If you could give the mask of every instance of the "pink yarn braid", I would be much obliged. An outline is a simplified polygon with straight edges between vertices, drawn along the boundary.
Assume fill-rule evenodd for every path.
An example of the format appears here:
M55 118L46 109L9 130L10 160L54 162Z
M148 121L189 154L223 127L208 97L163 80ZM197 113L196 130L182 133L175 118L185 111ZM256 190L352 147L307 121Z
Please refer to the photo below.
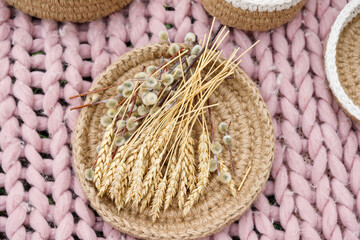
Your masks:
M82 105L81 99L69 99L69 97L87 91L96 77L112 62L129 50L158 41L158 32L167 29L171 40L182 42L187 32L192 31L201 39L210 29L211 18L206 13L199 0L134 0L128 7L103 19L84 24L60 23L32 18L8 6L4 0L0 0L0 231L0 239L112 239L131 240L135 239L114 229L91 209L72 168L70 141L80 111L70 111L70 107ZM339 107L328 89L323 63L324 44L328 33L339 12L346 4L346 0L308 0L302 11L289 23L279 28L265 32L249 32L233 29L221 45L224 56L228 56L237 46L243 51L260 39L259 44L245 55L240 65L257 84L272 116L276 132L276 153L271 175L264 190L249 210L236 222L222 231L204 239L220 240L291 239L315 240L320 239L359 239L360 229L360 157L358 151L360 136L360 129Z

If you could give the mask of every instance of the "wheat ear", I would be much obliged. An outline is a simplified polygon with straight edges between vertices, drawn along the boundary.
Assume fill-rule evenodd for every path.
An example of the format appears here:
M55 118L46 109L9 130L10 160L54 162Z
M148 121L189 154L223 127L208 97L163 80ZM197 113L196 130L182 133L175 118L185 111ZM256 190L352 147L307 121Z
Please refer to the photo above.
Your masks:
M163 204L166 187L166 176L164 176L164 177L161 181L155 193L151 208L151 215L154 223L159 216L160 211Z
M199 163L198 167L199 169L199 173L197 177L197 181L196 188L192 191L191 191L187 201L184 206L184 210L183 211L184 215L187 215L194 204L196 204L200 197L204 192L205 188L207 185L209 181L210 172L209 165L209 159L210 161L209 152L209 139L205 128L199 138L198 151L199 159Z
M105 167L105 163L108 159L107 158L111 149L111 145L113 138L113 128L114 124L110 124L106 129L101 145L96 164L95 169L95 173L93 181L95 185L98 190L101 188L101 183L103 176ZM111 152L110 155L111 157Z
M187 166L189 174L188 176L189 176L188 188L190 192L194 190L196 186L196 175L195 158L195 153L194 146L195 142L192 136L190 136L191 147L189 148L190 152L189 159L188 157L189 163L188 161Z
M121 166L118 166L119 171L115 174L118 178L114 180L111 186L110 191L112 197L113 195L115 202L115 203L119 210L123 208L125 205L125 197L127 196L128 188L133 177L130 173L131 173L131 169L133 169L135 164L135 161L137 157L139 150L139 148L137 148L132 150L128 157L123 159L122 164Z
M184 148L180 155L180 158L183 158L182 162L182 166L179 185L178 196L178 203L180 210L184 206L186 194L187 192L187 187L191 184L189 180L194 176L190 176L191 174L195 174L190 172L191 165L193 165L194 159L194 141L191 135L188 137L183 139L187 139L181 144L184 144Z
M127 193L125 202L127 203L131 200L133 200L134 207L135 206L136 206L140 203L141 199L142 189L142 184L146 168L147 162L148 160L147 155L151 146L155 143L156 139L150 134L146 137L144 142L141 147L136 160L135 163L133 170L131 172L131 178L130 187Z
M144 181L142 187L142 191L141 198L145 197L147 194L151 185L152 185L154 180L156 177L156 175L160 174L161 168L161 162L166 149L163 149L161 153L160 150L159 150L155 152L154 153L151 157L151 165L144 179Z
M137 159L137 157L141 149L139 146L141 146L144 141L146 134L142 134L132 143L133 144L125 145L126 149L130 149L126 151L127 156L128 156L126 168L127 173L129 173L127 176L128 181L129 185L132 181L134 175L130 174L132 172L135 162Z
M112 200L114 200L116 207L117 205L118 210L122 209L124 205L123 201L124 195L124 185L126 185L126 180L127 182L126 175L126 159L122 159L118 165L117 166L115 173L116 174L114 180L111 185L109 191L109 195Z
M124 187L129 187L130 184L133 180L134 176L131 174L130 174L135 165L136 160L137 160L138 153L139 151L134 152L128 157L126 167L126 172L129 174L125 177L127 177L127 185Z
M155 144L150 150L151 165L144 179L144 181L142 187L142 193L141 198L143 198L147 193L151 184L152 184L157 174L159 174L161 170L161 163L166 152L167 148L169 142L166 141L166 139L171 132L173 127L173 124L175 124L175 120L174 122L167 125L167 126L160 131L159 137Z
M124 146L121 146L117 151L111 163L107 169L106 168L106 173L103 177L100 189L98 195L101 197L105 194L108 189L109 185L110 186L114 179L114 173L116 169L116 167L124 156L125 152L125 150Z
M182 162L182 158L176 159L177 154L173 154L173 155L170 161L169 162L170 170L169 175L170 177L168 186L166 190L165 204L164 209L166 210L170 205L174 196L176 195L178 188L179 180L181 172ZM181 151L181 147L180 150L178 151ZM175 166L175 167L172 166L176 165Z
M152 183L145 197L142 199L140 209L140 213L144 213L143 212L149 204L155 192L155 188L156 190L158 185L161 181L161 179L162 175L160 171L155 177L155 178Z
M108 194L111 199L114 200L115 204L118 208L119 210L122 209L125 203L125 197L126 189L128 186L130 175L129 177L130 170L128 169L132 169L135 160L138 152L138 148L136 148L131 151L125 151L124 155L117 165L115 170L114 171L114 176L113 180L110 184Z

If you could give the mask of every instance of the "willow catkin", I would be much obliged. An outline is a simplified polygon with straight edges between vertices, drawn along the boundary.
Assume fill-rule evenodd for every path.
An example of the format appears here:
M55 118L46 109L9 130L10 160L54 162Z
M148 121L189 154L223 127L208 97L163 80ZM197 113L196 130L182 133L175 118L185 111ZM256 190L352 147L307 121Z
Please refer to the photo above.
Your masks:
M224 160L218 156L218 160L219 166L221 172L225 172L230 173L228 168L225 164ZM230 191L233 196L236 196L236 192L237 192L235 187L235 183L233 179L231 179L228 184L229 186Z
M101 145L99 152L95 168L95 174L93 180L93 181L95 185L98 190L101 188L101 182L103 177L105 166L105 162L110 159L107 158L111 149L111 145L113 138L114 132L113 130L114 124L110 124L106 129L100 147Z
M151 214L153 222L155 222L158 217L164 201L164 197L166 189L166 176L161 180L160 184L159 184L154 196L151 208Z
M182 143L184 149L183 150L180 155L180 159L181 157L183 158L182 163L180 178L178 194L178 205L181 210L185 202L185 199L187 191L187 187L196 182L192 179L195 177L190 175L195 173L194 172L190 172L191 166L192 164L193 166L194 158L194 141L191 135L186 139L185 137L183 142ZM192 182L193 181L194 182L190 183L190 178Z
M198 168L199 172L197 177L197 181L196 188L192 191L191 191L187 201L186 202L184 206L184 210L183 211L184 215L187 215L194 204L196 204L200 197L204 192L205 188L209 182L210 171L209 166L210 157L209 154L209 143L208 139L209 139L206 131L203 131L199 138L198 150L199 162Z

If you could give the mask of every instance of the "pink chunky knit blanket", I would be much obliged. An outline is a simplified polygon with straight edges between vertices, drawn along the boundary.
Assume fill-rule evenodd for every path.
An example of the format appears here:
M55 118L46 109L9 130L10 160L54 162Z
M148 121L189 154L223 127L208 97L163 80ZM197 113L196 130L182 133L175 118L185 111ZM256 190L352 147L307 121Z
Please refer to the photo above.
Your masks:
M72 168L71 137L79 112L68 110L82 103L79 99L69 100L70 96L84 92L90 87L91 83L109 64L127 51L157 41L157 32L167 29L172 41L182 42L186 33L192 31L200 36L208 32L211 21L198 0L158 0L144 1L134 0L127 8L104 19L85 24L60 23L32 18L8 6L0 0L0 222L0 239L134 239L123 235L106 223L90 208ZM338 13L346 5L346 0L308 0L307 4L294 20L282 27L268 32L246 32L234 29L222 45L225 57L229 55L236 46L246 49L257 40L262 41L244 57L241 66L248 75L256 81L272 115L276 131L276 154L270 178L265 189L251 208L236 223L210 238L215 240L248 239L309 239L359 239L360 199L360 160L358 148L360 139L360 128L341 110L329 91L323 65L323 54L326 37Z

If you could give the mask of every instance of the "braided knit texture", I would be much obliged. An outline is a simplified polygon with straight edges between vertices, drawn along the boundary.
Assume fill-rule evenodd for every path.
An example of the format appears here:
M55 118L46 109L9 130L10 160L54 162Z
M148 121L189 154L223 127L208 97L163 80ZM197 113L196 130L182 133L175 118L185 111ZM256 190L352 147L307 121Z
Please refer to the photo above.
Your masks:
M187 32L192 31L200 37L208 32L211 21L198 0L169 0L133 1L128 7L105 18L86 24L60 23L32 18L8 6L4 0L0 0L0 232L0 239L134 239L129 236L123 235L106 223L89 207L88 202L73 171L70 145L72 134L79 112L68 109L82 104L81 99L69 100L70 96L87 91L96 77L121 55L133 48L156 42L158 32L167 28L172 41L182 42ZM243 58L242 68L258 85L272 116L276 132L276 153L271 175L264 190L249 210L235 223L210 238L215 240L248 239L359 239L360 199L360 158L358 150L360 138L360 127L342 111L328 89L323 66L324 42L334 20L347 1L343 0L309 0L301 11L290 23L269 32L246 32L234 29L221 45L227 57L237 45L244 50L257 40L262 41Z

